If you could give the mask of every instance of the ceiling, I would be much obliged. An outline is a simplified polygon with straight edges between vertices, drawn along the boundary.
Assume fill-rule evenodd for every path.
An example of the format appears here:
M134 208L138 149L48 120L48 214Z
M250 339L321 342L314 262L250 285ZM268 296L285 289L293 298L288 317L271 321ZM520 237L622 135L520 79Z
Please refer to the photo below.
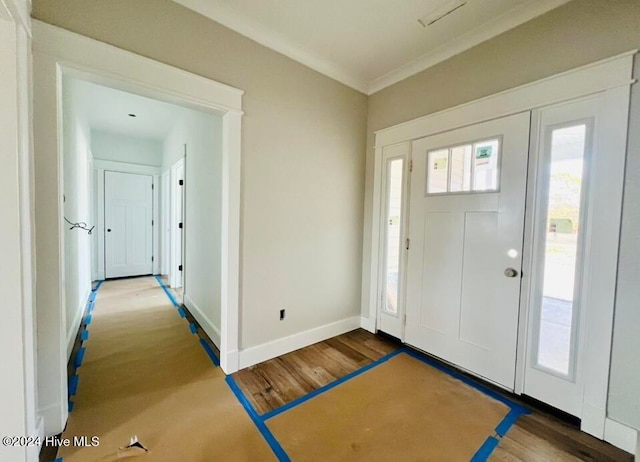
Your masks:
M423 27L417 20L448 5L465 2L459 0L175 0L173 1L198 12L262 44L364 93L371 94L410 76L563 4L570 0L467 0L466 4L429 26Z
M74 108L88 123L92 129L106 132L162 141L173 127L180 116L181 107L173 104L167 103L73 78L68 78L64 81L69 87L69 92ZM127 114L135 114L137 117L131 117Z

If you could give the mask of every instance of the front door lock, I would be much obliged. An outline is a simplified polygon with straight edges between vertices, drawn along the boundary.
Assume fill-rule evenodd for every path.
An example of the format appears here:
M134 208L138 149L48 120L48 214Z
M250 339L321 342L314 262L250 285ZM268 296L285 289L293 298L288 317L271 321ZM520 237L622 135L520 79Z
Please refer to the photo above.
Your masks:
M510 268L505 269L504 274L507 277L511 278L515 277L519 274L517 270L513 268L510 267Z

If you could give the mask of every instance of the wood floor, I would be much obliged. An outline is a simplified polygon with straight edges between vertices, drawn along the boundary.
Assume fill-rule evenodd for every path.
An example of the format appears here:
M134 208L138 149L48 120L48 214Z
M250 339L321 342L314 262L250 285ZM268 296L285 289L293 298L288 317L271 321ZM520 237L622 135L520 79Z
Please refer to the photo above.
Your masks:
M233 377L259 414L264 414L311 392L367 365L399 348L400 346L359 329L348 333L307 347L237 372Z
M264 414L307 394L312 391L338 379L398 349L401 345L360 329L310 346L237 372L232 376L259 414ZM542 411L532 409L532 413L521 417L502 440L491 456L491 461L525 461L529 462L556 461L618 461L633 462L633 456L609 444L581 432L574 426ZM513 401L520 402L516 397L508 395Z

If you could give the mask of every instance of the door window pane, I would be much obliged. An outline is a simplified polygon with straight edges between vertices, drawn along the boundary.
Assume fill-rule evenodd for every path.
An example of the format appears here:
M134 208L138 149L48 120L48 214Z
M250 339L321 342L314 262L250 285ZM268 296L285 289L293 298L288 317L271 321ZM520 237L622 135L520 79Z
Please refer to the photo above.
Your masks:
M428 178L427 176L428 193L443 193L448 191L448 174L449 152L448 148L443 150L434 151L428 152Z
M499 143L497 139L474 144L474 172L473 191L494 191L498 189L498 151Z
M493 139L479 142L466 144L445 149L441 149L428 152L427 187L427 194L435 194L469 192L486 192L499 191L499 173L500 139Z
M388 163L387 174L387 190L386 253L386 273L385 282L386 288L385 292L386 296L385 311L396 314L398 310L399 275L401 248L402 199L403 191L403 159L393 159Z
M472 145L465 145L452 148L451 151L451 167L450 192L471 191L471 163Z
M576 276L581 216L581 201L583 185L583 170L586 134L586 125L582 124L576 126L554 129L551 134L546 197L546 214L543 218L546 222L544 242L542 293L540 311L537 358L537 364L562 375L570 375L575 340L574 327L576 320Z

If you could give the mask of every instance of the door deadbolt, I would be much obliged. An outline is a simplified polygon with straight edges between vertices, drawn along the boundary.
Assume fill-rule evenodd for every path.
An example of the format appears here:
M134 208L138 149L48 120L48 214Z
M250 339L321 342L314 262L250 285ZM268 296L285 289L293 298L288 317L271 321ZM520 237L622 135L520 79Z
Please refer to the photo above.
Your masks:
M111 232L111 229L109 228L108 227L107 232Z
M507 268L506 270L505 268L504 275L507 277L512 278L517 276L518 275L518 271L516 269L512 268Z

